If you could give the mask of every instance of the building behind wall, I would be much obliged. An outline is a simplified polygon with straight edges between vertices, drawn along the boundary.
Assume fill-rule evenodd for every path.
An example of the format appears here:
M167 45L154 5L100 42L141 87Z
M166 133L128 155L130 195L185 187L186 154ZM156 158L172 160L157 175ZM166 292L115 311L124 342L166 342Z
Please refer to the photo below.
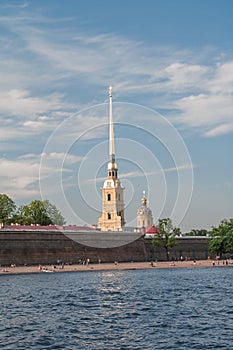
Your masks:
M145 191L143 191L143 196L141 200L142 203L141 208L138 209L137 214L137 227L139 228L143 228L154 225L153 224L153 217L151 209L147 205L147 199L145 195Z

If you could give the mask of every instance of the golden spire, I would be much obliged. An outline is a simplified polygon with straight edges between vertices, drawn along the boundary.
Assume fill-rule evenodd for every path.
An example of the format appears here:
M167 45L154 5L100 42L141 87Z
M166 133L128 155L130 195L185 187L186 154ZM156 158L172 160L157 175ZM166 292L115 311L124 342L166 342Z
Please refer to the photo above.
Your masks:
M115 154L114 137L114 129L113 124L112 107L112 86L110 86L109 89L109 100L110 104L109 117L109 149L110 161L113 162L115 161Z

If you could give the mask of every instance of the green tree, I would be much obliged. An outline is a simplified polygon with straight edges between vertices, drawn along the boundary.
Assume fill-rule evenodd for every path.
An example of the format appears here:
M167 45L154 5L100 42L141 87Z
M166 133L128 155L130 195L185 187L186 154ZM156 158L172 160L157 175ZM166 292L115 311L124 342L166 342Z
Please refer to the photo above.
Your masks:
M66 222L60 211L56 208L56 206L50 203L49 200L45 200L43 201L46 212L49 217L54 225L58 225L62 226L65 225Z
M218 254L221 258L224 253L232 253L233 251L233 219L228 220L224 219L220 223L218 227L212 227L212 230L210 231L209 248L211 252Z
M28 205L24 205L22 209L22 220L24 225L38 224L44 226L52 224L52 221L46 211L45 206L43 201L39 200L34 200Z
M186 233L186 236L207 236L208 232L206 229L192 229L191 231Z
M181 229L178 227L174 227L173 230L174 235L177 236L181 236L182 234Z
M156 231L157 231L155 236L152 241L153 246L162 247L166 250L166 256L168 261L169 259L169 248L174 247L176 243L175 237L180 230L179 228L173 227L172 222L170 218L166 218L162 219L159 219L159 223L158 223Z
M22 204L21 206L17 207L13 215L12 216L12 223L17 223L21 225L23 225L25 220L25 216L24 207Z
M19 207L14 216L14 222L25 225L38 224L43 226L52 224L57 225L61 225L61 226L65 224L65 220L60 211L56 207L56 206L52 204L47 200L42 201L40 200L33 200L30 204Z
M4 224L8 224L12 222L12 218L15 212L16 208L16 206L14 202L8 195L4 194L0 194L0 222L2 222Z
M23 225L39 224L40 225L48 225L52 224L64 226L66 222L60 211L52 204L47 200L42 201L40 200L33 200L30 204L17 207L14 202L10 197L5 194L0 194L0 221L4 224L17 223Z

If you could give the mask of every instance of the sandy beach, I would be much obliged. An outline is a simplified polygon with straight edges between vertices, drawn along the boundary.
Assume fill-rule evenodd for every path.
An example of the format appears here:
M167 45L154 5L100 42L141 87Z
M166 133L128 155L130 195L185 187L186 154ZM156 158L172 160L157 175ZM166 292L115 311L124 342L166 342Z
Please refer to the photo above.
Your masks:
M13 274L41 273L54 273L69 272L104 271L126 270L147 269L176 268L196 268L211 267L213 268L226 266L226 260L219 261L207 260L199 260L197 261L187 261L165 262L132 262L124 263L126 262L114 263L105 263L82 265L83 264L71 265L66 265L63 267L59 265L55 266L45 265L47 266L23 266L1 267L0 270L0 275ZM233 267L233 260L228 260L228 267Z

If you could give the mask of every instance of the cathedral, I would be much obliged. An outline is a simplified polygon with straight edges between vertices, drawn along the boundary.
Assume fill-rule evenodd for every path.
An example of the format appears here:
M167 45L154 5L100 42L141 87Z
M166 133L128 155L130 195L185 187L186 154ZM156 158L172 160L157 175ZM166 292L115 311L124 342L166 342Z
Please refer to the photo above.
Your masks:
M109 104L110 108L109 113L109 158L110 156L109 162L107 168L108 175L101 190L102 192L102 214L98 220L98 228L102 231L121 231L125 225L124 208L124 193L123 195L124 188L118 178L118 169L115 157L114 132L113 120L112 111L112 88L110 85L109 92Z
M151 209L147 206L147 199L145 195L145 191L143 191L143 196L141 200L142 204L140 209L138 209L137 214L137 227L141 228L151 226L153 225L153 217Z
M114 131L113 117L112 108L112 88L110 85L109 92L109 160L107 168L107 177L102 188L101 187L102 195L102 213L98 220L98 228L102 231L122 231L125 224L124 205L124 188L120 181L118 177L118 167L115 158ZM142 204L141 208L137 212L137 228L144 228L153 225L153 218L151 209L147 205L147 199L145 196L145 192L143 192Z

